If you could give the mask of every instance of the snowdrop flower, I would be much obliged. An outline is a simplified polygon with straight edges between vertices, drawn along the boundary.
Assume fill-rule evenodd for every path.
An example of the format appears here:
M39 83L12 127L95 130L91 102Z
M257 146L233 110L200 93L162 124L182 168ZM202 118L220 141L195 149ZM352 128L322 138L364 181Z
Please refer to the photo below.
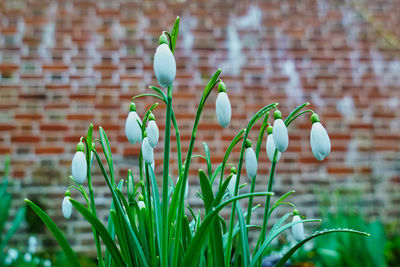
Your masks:
M16 260L18 257L18 250L14 249L15 248L10 248L9 250L8 248L7 256L10 257L11 261Z
M154 57L153 66L154 71L159 84L163 87L168 88L166 87L170 86L175 78L176 72L176 64L174 56L170 49L168 45L166 35L162 34L159 41L160 45L157 47L156 52Z
M249 178L253 178L256 176L257 172L257 159L254 151L252 147L250 146L252 145L250 140L246 140L245 160L245 163L247 175Z
M305 238L304 229L303 223L298 223L292 226L292 234L295 239L295 240L300 241L304 239ZM293 222L297 222L301 221L301 216L300 218L299 214L297 210L294 210L294 215L292 221Z
M51 261L49 259L45 259L47 260L44 260L44 267L51 267L52 265Z
M144 201L138 201L138 203L137 203L140 210L145 209L145 205Z
M154 115L151 113L149 116L149 121L146 130L147 135L149 143L152 148L155 148L157 145L159 138L159 130L157 124L156 124Z
M148 164L152 164L154 161L154 154L153 149L150 144L149 142L149 138L147 137L146 136L143 140L142 144L142 148L141 148L144 161Z
M320 161L324 159L325 159L325 157L329 155L331 148L331 144L330 139L326 130L322 124L321 124L318 116L315 112L311 117L312 125L311 133L310 134L310 142L312 151L316 159Z
M31 262L32 258L32 255L31 254L27 252L27 253L24 254L24 261L27 262Z
M216 114L220 125L224 128L225 128L229 125L231 117L231 105L228 96L226 92L226 88L225 84L221 81L218 86L218 89L219 93L216 102Z
M71 167L72 175L76 183L81 185L85 182L87 173L87 169L86 156L84 152L84 144L80 141L77 146L77 151L74 156L72 162Z
M229 194L232 196L234 195L235 183L236 185L237 176L236 174L237 172L235 167L232 167L231 169L231 173L233 174L230 181L229 182L227 187L228 189Z
M276 149L274 140L273 135L273 129L270 125L267 129L268 134L266 144L266 150L268 157L271 162L273 162L275 150ZM276 162L278 162L279 161L281 156L281 152L277 151L277 155Z
M278 150L280 152L285 152L288 146L289 141L288 136L288 132L285 124L281 118L282 118L281 113L278 109L274 113L274 119L275 119L273 127L273 138L275 146Z
M69 190L68 189L65 193L65 196L62 202L62 213L65 219L69 219L71 217L72 211L72 205L70 201L69 200L70 195L71 195Z
M128 139L131 144L134 144L138 142L142 142L142 132L140 124L142 123L140 118L136 112L136 105L132 102L130 105L130 111L126 120L125 127L125 132Z

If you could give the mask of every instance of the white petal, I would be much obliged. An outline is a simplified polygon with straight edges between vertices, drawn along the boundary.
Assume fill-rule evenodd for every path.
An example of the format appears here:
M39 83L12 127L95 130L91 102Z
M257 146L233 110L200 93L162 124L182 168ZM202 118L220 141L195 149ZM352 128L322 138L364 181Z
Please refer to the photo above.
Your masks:
M267 138L266 145L266 151L269 159L272 163L274 157L275 149L276 149L273 136L272 134L269 134ZM276 162L279 162L281 156L281 152L278 151L277 153L277 157Z
M233 195L234 193L235 186L237 178L237 176L238 175L234 174L228 184L228 187L227 187L230 194Z
M134 144L142 141L142 133L141 128L138 122L138 120L141 124L141 122L140 118L136 112L137 111L130 111L126 120L125 128L125 132L128 139L131 144Z
M72 205L70 201L69 202L69 197L65 196L62 202L62 213L65 219L69 219L71 217L72 211Z
M317 160L322 160L327 156L329 155L331 148L331 142L326 130L320 122L317 122L313 123L310 135L310 142L312 151L314 155Z
M298 241L300 241L304 239L305 237L303 223L298 223L292 226L292 234L294 238ZM293 218L292 222L296 222L301 221L301 219L299 215L294 215Z
M282 119L278 119L274 121L273 130L273 136L275 145L279 152L285 152L288 146L289 141L288 136L288 132L286 127Z
M72 175L77 184L83 184L85 181L87 173L87 166L85 153L81 151L77 151L74 156L72 162L71 167Z
M231 105L228 96L225 92L220 92L218 95L216 102L216 112L219 123L223 128L225 128L229 125L231 117Z
M156 147L159 139L159 132L158 127L155 121L153 120L150 120L146 129L147 135L150 145L154 148Z
M142 153L144 161L148 164L152 164L154 160L154 156L153 149L150 145L148 139L148 137L146 137L143 139L142 148Z
M255 153L252 147L250 147L245 150L245 157L246 171L249 178L252 178L256 176L257 172L257 161Z
M175 78L176 72L176 65L174 56L167 44L160 44L157 48L154 58L153 66L155 74L159 83L163 87L167 87L172 83Z
M145 203L142 201L138 201L138 206L140 210L145 208Z

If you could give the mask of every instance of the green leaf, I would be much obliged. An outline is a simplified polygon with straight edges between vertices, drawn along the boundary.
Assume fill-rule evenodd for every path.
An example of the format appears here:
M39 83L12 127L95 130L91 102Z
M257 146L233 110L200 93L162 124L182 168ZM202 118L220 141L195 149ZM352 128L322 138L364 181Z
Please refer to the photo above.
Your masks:
M115 185L114 179L114 175L112 157L111 148L106 134L103 128L100 125L99 129L100 139L101 142L100 142L109 167L111 179L111 184Z
M370 234L363 232L351 229L342 229L338 228L340 229L330 229L316 232L298 243L287 252L279 261L275 266L276 267L282 267L297 250L304 244L312 239L316 238L316 237L331 233L340 233L338 232L356 234L366 236L370 236Z
M81 266L77 256L70 246L68 242L63 234L51 218L39 207L31 201L27 199L25 199L25 201L30 208L35 212L44 223L53 235L63 250L67 257L67 259L71 265L72 266Z
M0 233L3 233L4 226L8 218L11 204L11 196L8 192L4 191L3 195L0 196L1 197L0 206Z
M258 192L251 194L245 194L234 197L222 203L217 206L206 216L198 229L189 246L180 265L181 266L190 266L190 262L196 262L199 256L201 250L208 235L209 227L213 225L212 223L214 219L218 217L219 211L223 209L227 205L234 201L252 196L260 196L273 195L273 192Z
M247 233L245 220L243 214L243 212L240 206L240 205L239 201L236 207L236 209L238 214L238 218L240 230L240 243L241 253L243 257L242 261L243 259L242 266L248 266L248 265L250 261L250 252Z
M71 198L69 198L70 202L95 229L102 239L105 245L109 250L117 266L124 266L125 264L120 252L115 244L114 240L113 239L108 232L104 225L85 207L80 203L77 201Z
M227 178L219 189L214 200L213 205L214 206L220 205L219 204L223 198L223 197L231 179L233 176L232 172Z
M214 198L211 186L208 179L206 174L205 173L202 169L199 169L199 176L200 184L203 196L204 206L205 204L206 213L209 213L211 209Z
M272 206L269 212L269 217L270 215L273 211L276 208L288 197L294 193L295 193L295 190L290 190L292 191L289 191L280 197Z
M211 158L209 148L206 142L203 142L203 147L205 151L205 156L207 164L207 166L208 176L211 177L212 175L212 171Z
M173 28L171 32L171 48L170 46L172 53L174 53L174 51L176 43L178 37L179 27L179 16L178 16L175 21Z
M287 229L299 223L315 222L319 222L322 220L316 219L306 219L308 220L303 220L289 223L277 229L273 232L269 233L266 239L262 244L255 255L254 255L250 264L250 267L257 265L257 263L261 258L263 256L266 249L270 242L281 233Z
M153 90L159 94L160 98L161 99L162 99L165 104L167 101L167 97L163 91L159 88L155 86L149 86L149 88Z
M136 96L132 97L132 101L133 101L138 98L146 96L151 96L159 99L163 101L163 102L167 102L166 101L162 96L155 94L147 93L143 93L145 94L134 95Z
M24 206L20 208L16 214L10 228L7 232L4 238L1 243L0 250L1 251L3 251L3 249L7 244L10 238L12 237L19 227L22 221L25 219L26 207Z

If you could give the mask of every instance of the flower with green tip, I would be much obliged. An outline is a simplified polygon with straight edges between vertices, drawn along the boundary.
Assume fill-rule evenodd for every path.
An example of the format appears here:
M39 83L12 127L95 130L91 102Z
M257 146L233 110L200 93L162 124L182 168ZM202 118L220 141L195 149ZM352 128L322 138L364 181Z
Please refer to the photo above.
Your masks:
M141 120L136 111L136 105L132 102L130 105L130 111L126 120L125 127L125 131L127 138L131 144L134 144L138 142L142 142L142 132L140 124L142 123Z
M176 75L176 64L174 56L170 48L166 43L167 42L166 38L161 38L164 34L160 38L160 44L157 48L154 58L153 67L158 82L161 86L166 88L171 85Z
M275 146L278 150L280 152L285 152L288 146L289 141L287 128L285 124L281 118L282 118L281 113L278 109L274 113L274 117L275 119L273 127L273 138Z
M218 94L216 102L216 113L219 124L224 128L225 128L229 125L231 118L231 106L229 98L226 92L226 88L224 83L221 81L218 86L219 93Z
M148 164L152 164L154 161L154 156L153 147L150 145L148 137L146 136L143 140L141 149L144 161Z
M138 206L140 210L147 208L146 207L144 201L138 201Z
M257 168L258 168L257 164L257 160L256 155L252 147L251 148L251 143L248 139L246 142L245 158L245 164L247 175L249 178L253 178L256 176L257 172Z
M266 150L268 158L271 162L273 162L275 150L276 150L275 144L272 132L273 132L273 129L270 125L267 129L268 134L266 144ZM277 151L276 163L277 162L279 161L281 156L281 152Z
M72 162L71 166L72 176L76 183L80 185L84 183L86 179L87 171L86 154L85 156L84 149L84 144L80 141L77 146L77 151L74 156Z
M70 201L69 200L70 196L70 192L71 191L67 190L63 199L62 204L62 213L65 219L69 219L71 217L72 211L72 205Z
M295 240L300 241L304 239L305 237L304 231L304 227L302 222L301 222L292 226L292 234L295 239ZM294 213L293 220L292 218L292 223L298 222L301 221L301 217L299 215L297 210L295 210Z
M146 131L149 143L153 148L156 148L159 138L159 130L157 125L153 114L150 114L149 119L148 126L147 124Z
M324 160L329 154L331 150L331 144L329 136L326 130L322 124L320 123L318 115L315 112L311 117L312 124L312 128L310 134L310 143L312 151L316 159L320 161Z

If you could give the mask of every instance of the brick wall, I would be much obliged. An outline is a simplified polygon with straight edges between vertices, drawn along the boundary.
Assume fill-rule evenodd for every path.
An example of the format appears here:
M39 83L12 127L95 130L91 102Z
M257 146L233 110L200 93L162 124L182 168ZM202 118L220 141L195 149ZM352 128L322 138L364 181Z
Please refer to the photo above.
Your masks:
M76 144L91 122L104 127L112 144L117 175L124 179L127 169L136 167L139 145L130 145L123 132L131 96L147 91L147 85L157 85L152 68L152 59L161 30L170 29L176 16L181 16L181 28L176 50L177 76L174 87L174 107L181 130L183 151L187 149L196 107L207 79L218 67L222 67L222 78L227 85L233 112L230 128L222 129L218 124L214 110L216 92L211 95L200 126L195 153L202 153L201 141L206 141L211 149L213 162L219 163L231 139L258 109L271 102L279 102L284 116L297 105L309 100L332 136L332 153L323 163L315 162L309 147L310 121L305 117L289 128L290 143L278 166L275 190L278 195L293 188L298 192L294 202L306 216L317 216L318 206L314 190L331 190L342 187L362 190L365 211L388 222L399 219L400 187L399 161L400 143L400 95L399 6L396 1L349 1L324 0L312 1L244 1L131 1L57 1L43 0L31 1L5 0L0 2L0 155L11 154L14 199L13 206L20 206L25 196L39 201L66 232L71 243L81 252L94 252L89 225L76 212L68 223L61 216L60 205L65 188L69 184L70 164ZM95 191L100 215L105 219L110 197L97 167L95 167ZM269 164L263 147L259 166L258 189L265 191ZM190 197L196 197L198 183L195 174L198 167L205 168L204 162L195 160L191 170ZM154 112L161 132L164 128L165 104L160 104ZM155 99L144 98L136 102L140 117ZM156 148L156 173L162 172L162 144ZM53 244L49 234L40 234L42 244ZM19 242L26 243L26 234L22 231L16 235ZM176 156L172 155L171 163L176 165ZM238 161L236 151L231 162ZM195 207L200 200L191 200ZM172 151L177 151L173 142ZM255 132L250 136L255 140Z

